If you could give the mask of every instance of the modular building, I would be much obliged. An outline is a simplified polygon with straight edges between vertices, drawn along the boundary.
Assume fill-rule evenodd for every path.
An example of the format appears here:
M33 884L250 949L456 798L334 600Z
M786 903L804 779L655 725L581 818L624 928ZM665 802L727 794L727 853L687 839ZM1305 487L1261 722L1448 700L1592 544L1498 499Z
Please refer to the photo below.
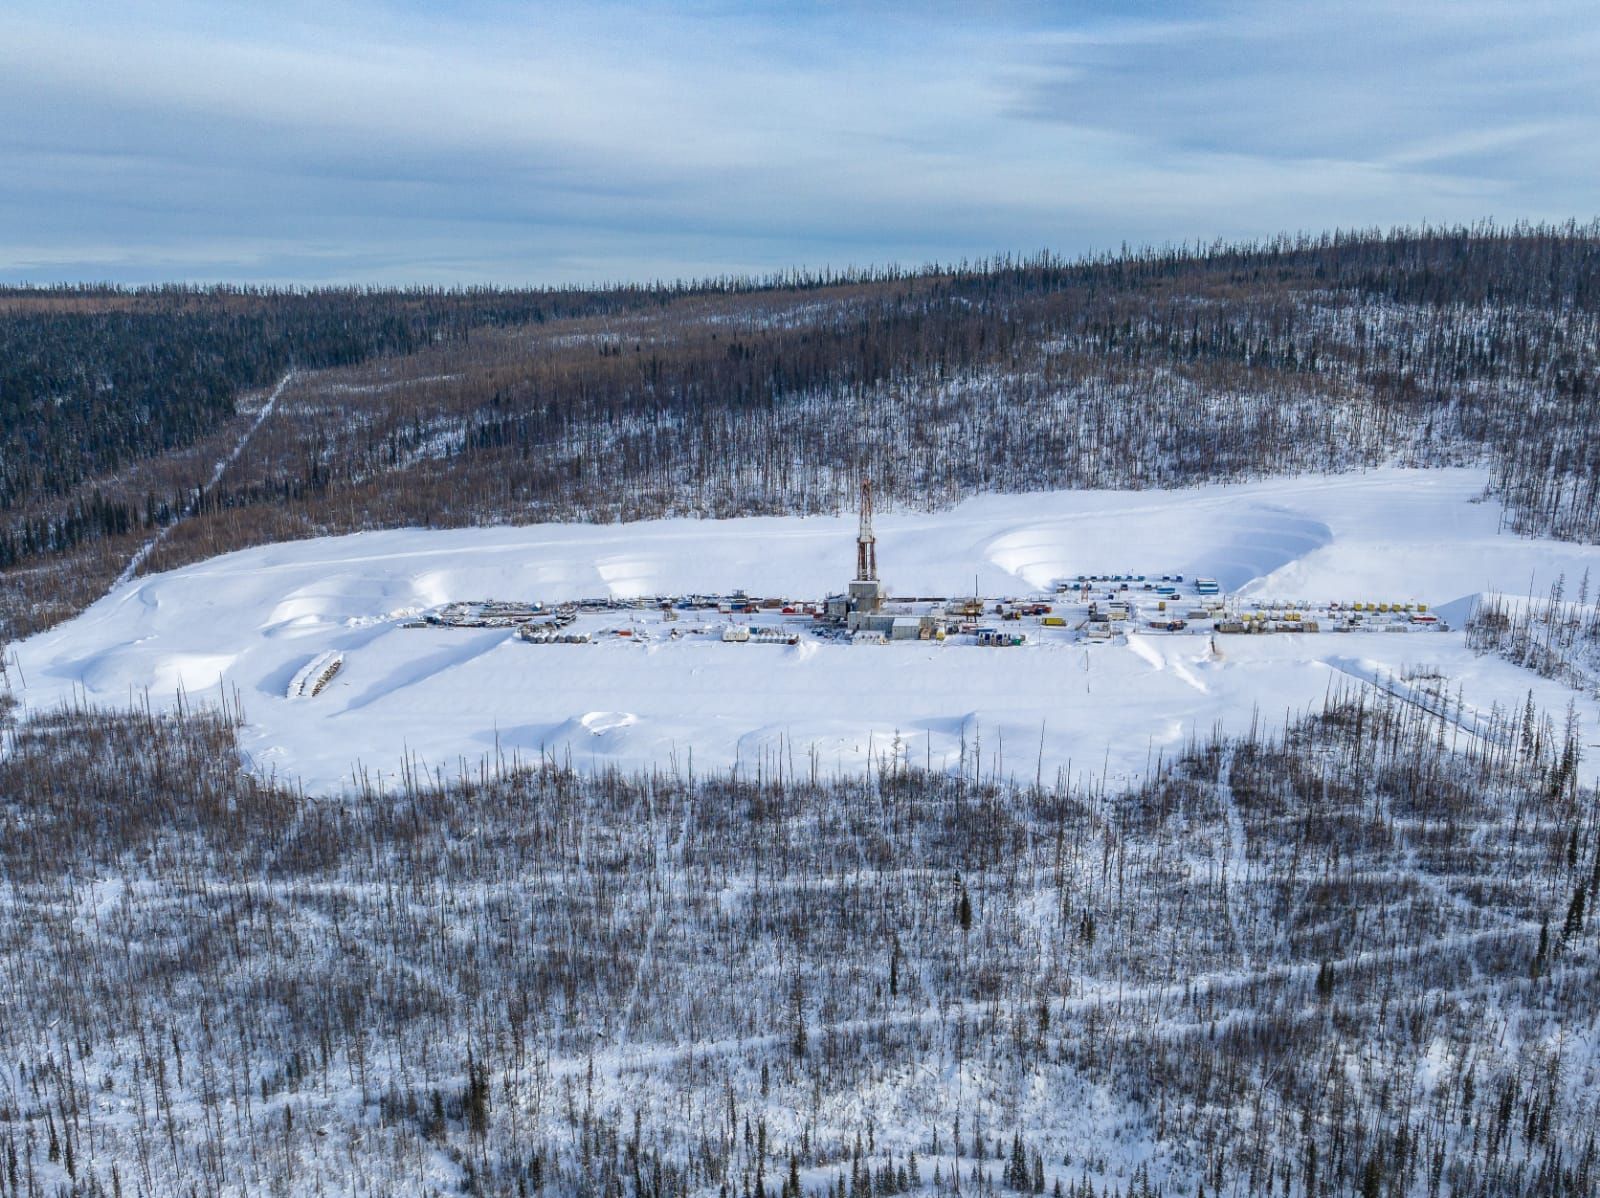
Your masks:
M851 611L848 615L847 627L850 632L861 632L880 633L887 637L893 633L894 625L898 617L892 613Z

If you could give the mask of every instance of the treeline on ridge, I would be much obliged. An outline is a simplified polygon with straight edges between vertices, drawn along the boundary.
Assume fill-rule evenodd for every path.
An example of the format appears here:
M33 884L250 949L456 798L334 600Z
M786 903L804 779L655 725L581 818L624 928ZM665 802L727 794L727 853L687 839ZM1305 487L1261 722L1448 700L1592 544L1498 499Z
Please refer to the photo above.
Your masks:
M349 289L290 290L172 287L131 290L82 287L0 289L0 512L36 495L55 495L133 460L185 447L232 415L239 392L267 385L291 367L307 369L355 364L377 356L408 354L441 340L466 338L474 325L518 324L619 309L642 302L642 288L601 293L564 290L531 292Z
M872 473L887 502L932 507L984 490L1169 486L1290 471L1343 470L1385 462L1485 464L1517 531L1600 539L1600 448L1594 399L1600 350L1600 228L1573 225L1353 234L1135 253L1071 262L1046 255L924 271L805 276L599 292L26 293L0 316L0 333L56 346L17 361L58 361L85 398L54 408L49 386L23 381L0 473L11 480L10 507L0 511L0 619L13 636L48 624L91 600L154 532L192 513L147 562L154 569L270 539L400 525L839 510L862 472ZM183 394L124 406L72 360L66 332L46 338L40 328L65 319L105 321L105 354L146 367L169 337L188 366L228 358ZM213 488L208 475L244 429L226 385L263 387L291 363L302 368L279 407ZM161 310L162 329L137 330L128 309ZM152 392L167 374L146 370Z

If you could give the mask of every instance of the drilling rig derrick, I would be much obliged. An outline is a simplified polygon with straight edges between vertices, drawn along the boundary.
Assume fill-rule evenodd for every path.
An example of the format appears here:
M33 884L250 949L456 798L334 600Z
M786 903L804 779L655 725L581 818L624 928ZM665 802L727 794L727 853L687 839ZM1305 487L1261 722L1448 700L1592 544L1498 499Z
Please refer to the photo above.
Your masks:
M856 578L861 581L877 581L876 551L872 520L873 512L872 489L870 479L862 478L859 517L860 522L857 543L857 567Z

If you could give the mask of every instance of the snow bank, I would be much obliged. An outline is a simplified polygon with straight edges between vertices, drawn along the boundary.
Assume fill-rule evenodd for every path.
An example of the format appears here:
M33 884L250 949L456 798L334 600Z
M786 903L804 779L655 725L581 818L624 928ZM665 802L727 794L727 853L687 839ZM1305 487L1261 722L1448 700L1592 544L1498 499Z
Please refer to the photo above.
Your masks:
M343 666L343 654L335 650L325 650L314 657L299 670L291 680L287 693L289 700L315 698L331 681Z

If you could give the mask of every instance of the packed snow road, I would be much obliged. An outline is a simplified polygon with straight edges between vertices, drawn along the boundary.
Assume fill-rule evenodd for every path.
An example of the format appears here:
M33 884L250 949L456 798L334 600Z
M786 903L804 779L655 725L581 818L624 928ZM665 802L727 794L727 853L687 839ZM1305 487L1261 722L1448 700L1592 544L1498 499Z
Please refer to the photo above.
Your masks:
M1476 716L1534 701L1559 716L1574 697L1587 742L1600 724L1596 701L1467 648L1461 633L1217 637L1133 635L1116 644L1061 643L991 651L922 642L875 647L809 641L793 646L724 643L711 638L530 646L509 629L402 629L404 617L451 601L481 599L559 601L584 597L733 592L817 597L842 588L854 566L854 518L839 518L768 518L375 533L267 546L123 584L77 619L16 646L18 699L31 711L78 699L107 705L237 694L248 722L242 736L256 768L298 778L313 790L338 790L358 776L393 778L406 760L445 774L476 768L486 756L554 759L580 767L849 771L895 759L1049 781L1062 771L1123 781L1217 724L1233 731L1320 703L1330 687L1422 674ZM1389 471L1155 492L1073 492L981 497L939 514L879 514L879 568L890 595L1026 595L1078 574L1132 571L1211 576L1240 599L1424 602L1458 628L1480 591L1538 592L1563 573L1571 586L1600 562L1600 548L1502 535L1498 505L1481 500L1486 476L1474 470ZM310 664L342 661L315 697L288 698Z

